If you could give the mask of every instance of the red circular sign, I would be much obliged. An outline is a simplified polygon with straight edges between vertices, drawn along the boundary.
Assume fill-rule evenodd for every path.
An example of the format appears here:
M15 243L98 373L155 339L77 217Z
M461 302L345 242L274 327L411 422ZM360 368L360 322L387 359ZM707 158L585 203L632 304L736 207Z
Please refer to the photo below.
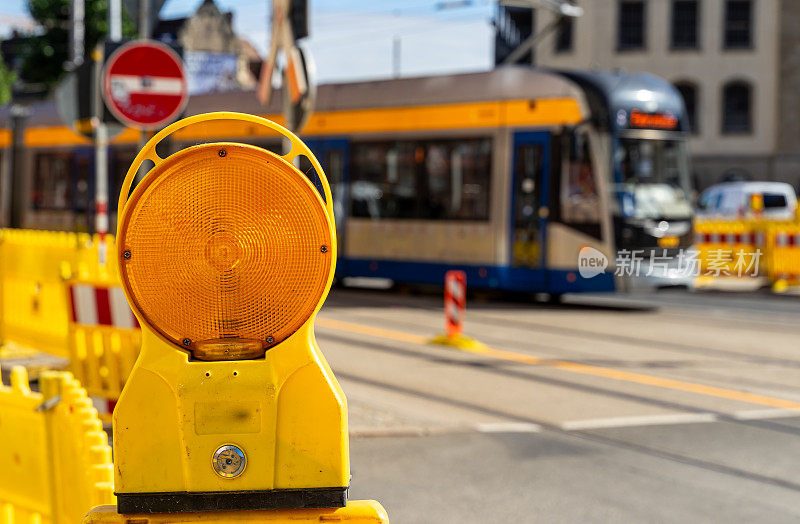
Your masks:
M146 129L156 129L175 119L183 110L188 100L188 92L186 78L181 59L171 48L158 42L146 41L133 41L122 46L112 53L103 69L103 94L106 104L113 115L126 125Z

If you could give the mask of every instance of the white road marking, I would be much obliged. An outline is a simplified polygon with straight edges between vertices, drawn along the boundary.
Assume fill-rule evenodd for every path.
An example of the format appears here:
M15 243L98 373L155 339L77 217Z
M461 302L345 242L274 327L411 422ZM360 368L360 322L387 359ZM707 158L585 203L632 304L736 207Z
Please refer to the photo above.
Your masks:
M656 425L663 425L697 423L712 422L718 420L717 414L709 413L676 413L674 414L648 415L640 416L605 418L577 420L564 422L559 426L564 430L577 430L611 428Z
M732 414L733 418L740 420L753 420L762 419L779 418L800 417L800 411L781 409L762 409L758 410L749 410L739 411Z
M477 430L482 433L537 433L541 431L541 426L531 423L505 422L498 422L494 423L483 423L475 425Z

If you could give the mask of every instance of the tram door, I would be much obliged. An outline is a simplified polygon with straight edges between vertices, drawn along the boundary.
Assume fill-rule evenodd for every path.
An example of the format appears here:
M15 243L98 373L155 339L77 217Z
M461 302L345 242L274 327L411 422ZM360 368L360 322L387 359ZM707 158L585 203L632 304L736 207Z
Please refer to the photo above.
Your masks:
M511 206L511 266L516 269L514 277L518 282L536 283L545 281L545 244L546 226L549 210L547 206L548 192L549 155L550 134L546 132L519 132L514 134L513 147L513 162Z
M349 207L349 178L347 173L348 157L348 142L344 139L325 139L315 140L311 139L306 141L320 163L330 183L333 200L333 205L336 223L338 248L341 256L343 255L345 245L344 240L345 225Z

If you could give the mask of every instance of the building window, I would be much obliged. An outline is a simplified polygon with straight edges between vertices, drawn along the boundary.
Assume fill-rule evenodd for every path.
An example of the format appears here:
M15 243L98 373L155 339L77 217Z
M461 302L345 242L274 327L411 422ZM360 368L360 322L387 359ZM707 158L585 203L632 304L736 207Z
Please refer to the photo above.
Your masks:
M752 2L749 0L727 0L725 8L724 47L727 49L735 49L748 48L752 46Z
M498 5L496 13L494 61L495 65L502 64L513 51L534 32L534 23L535 11L529 7L518 7ZM530 50L515 63L531 65L533 60Z
M645 5L644 1L623 0L619 2L618 50L632 50L645 48Z
M570 17L561 17L556 34L556 41L555 52L558 53L570 52L573 48L573 36L574 18Z
M674 49L696 49L698 46L698 2L695 0L673 0L672 7L671 46Z
M749 83L741 81L734 81L725 85L723 89L723 121L722 130L723 134L728 134L749 133L752 129L752 89Z
M683 99L689 127L692 134L697 134L699 131L697 121L697 86L689 82L681 82L675 84L676 89L679 91Z
M477 139L373 142L353 143L352 150L350 196L352 217L439 220L489 220L492 141L488 138Z

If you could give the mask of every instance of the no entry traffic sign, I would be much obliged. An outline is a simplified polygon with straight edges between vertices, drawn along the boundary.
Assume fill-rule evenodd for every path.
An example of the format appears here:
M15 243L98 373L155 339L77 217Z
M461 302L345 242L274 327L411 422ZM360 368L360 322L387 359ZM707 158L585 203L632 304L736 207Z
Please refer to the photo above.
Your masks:
M126 125L150 130L162 127L177 117L182 111L188 99L186 76L180 57L169 47L161 43L150 41L134 41L122 46L112 53L103 70L102 78L103 94L106 104L113 115Z

